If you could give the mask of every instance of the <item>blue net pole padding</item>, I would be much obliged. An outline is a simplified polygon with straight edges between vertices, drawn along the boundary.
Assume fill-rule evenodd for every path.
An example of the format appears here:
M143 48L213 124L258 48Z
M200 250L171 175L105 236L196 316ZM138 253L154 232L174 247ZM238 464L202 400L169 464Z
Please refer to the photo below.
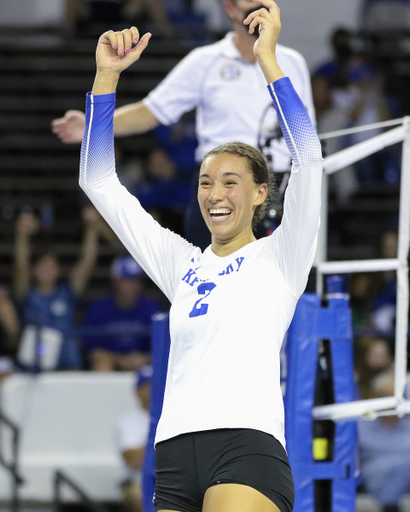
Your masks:
M152 330L152 358L153 374L151 386L151 393L150 414L151 418L149 435L144 457L142 491L143 489L143 512L155 512L155 508L153 503L153 499L155 488L155 455L154 442L157 424L161 415L166 378L170 343L169 326L169 317L168 313L159 313L153 317Z

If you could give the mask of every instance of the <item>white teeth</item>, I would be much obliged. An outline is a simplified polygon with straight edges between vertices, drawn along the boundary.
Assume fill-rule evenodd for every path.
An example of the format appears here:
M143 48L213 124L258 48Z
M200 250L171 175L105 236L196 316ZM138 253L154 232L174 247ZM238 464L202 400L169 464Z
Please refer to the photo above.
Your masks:
M230 214L232 212L228 209L211 209L209 210L211 215L219 214L226 215Z

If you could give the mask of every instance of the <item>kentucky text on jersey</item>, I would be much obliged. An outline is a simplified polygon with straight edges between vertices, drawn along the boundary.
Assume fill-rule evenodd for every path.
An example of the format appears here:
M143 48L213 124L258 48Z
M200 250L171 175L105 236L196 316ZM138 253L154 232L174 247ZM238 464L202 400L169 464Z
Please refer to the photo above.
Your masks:
M193 286L199 283L205 282L206 280L201 279L197 276L196 271L201 267L198 267L195 269L190 268L182 279L184 281L191 286ZM240 257L235 259L235 263L230 264L223 270L218 274L219 276L228 275L233 272L238 272L242 264L244 257Z

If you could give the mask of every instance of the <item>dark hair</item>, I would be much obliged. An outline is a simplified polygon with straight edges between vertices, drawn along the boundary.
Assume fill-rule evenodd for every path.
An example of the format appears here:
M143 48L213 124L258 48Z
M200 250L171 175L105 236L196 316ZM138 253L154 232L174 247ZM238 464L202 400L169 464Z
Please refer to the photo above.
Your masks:
M223 144L209 151L205 156L203 162L208 157L213 155L230 154L238 156L246 159L248 169L252 176L254 183L258 185L267 184L268 190L268 194L263 204L256 206L252 222L252 227L255 228L260 221L265 217L267 206L273 199L276 189L276 185L274 173L269 170L265 159L263 155L260 151L249 145L244 143L235 141Z

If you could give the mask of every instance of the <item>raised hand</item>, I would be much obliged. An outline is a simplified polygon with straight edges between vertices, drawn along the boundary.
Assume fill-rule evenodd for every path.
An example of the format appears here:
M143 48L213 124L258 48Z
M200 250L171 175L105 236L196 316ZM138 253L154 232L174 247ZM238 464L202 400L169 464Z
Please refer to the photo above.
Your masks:
M269 84L285 76L277 63L275 55L276 47L281 29L280 14L279 6L272 0L254 0L266 7L257 10L251 13L244 19L243 23L249 26L249 33L253 34L257 25L259 25L259 36L254 45L253 52Z
M133 63L139 59L143 51L147 46L152 33L146 33L140 40L138 30L135 26L130 28L115 32L111 31L105 32L99 39L96 52L97 71L112 70L120 72L127 68Z
M121 72L139 59L144 49L146 48L151 37L151 33L147 33L139 40L139 33L136 27L117 32L111 31L105 32L99 39L96 51L96 56L97 72L92 92L95 94L105 94L114 92Z
M70 144L82 142L83 133L85 128L85 114L78 110L70 110L65 113L64 117L52 121L52 132L64 143Z
M249 26L248 30L250 34L254 33L256 27L259 25L259 36L254 45L253 51L256 58L270 56L275 54L276 47L281 29L280 14L280 10L274 0L253 0L266 7L257 10L251 13L244 19L243 23Z
M16 230L19 235L28 236L32 235L38 231L40 225L38 220L33 214L29 213L22 213L17 220L16 225Z

